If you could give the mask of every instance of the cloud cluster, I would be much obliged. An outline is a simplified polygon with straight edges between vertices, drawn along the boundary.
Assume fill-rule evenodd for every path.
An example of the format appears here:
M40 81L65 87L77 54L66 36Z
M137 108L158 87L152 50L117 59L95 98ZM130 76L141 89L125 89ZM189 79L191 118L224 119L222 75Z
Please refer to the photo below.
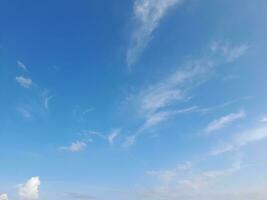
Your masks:
M177 114L183 114L193 112L200 112L205 111L195 105L187 108L181 109L185 112L176 111L178 110L169 109L169 107L177 106L181 102L190 101L190 91L199 86L209 79L210 75L215 71L217 67L225 63L232 62L242 56L246 52L247 48L242 47L245 45L227 45L227 49L223 43L218 43L215 49L214 45L209 49L207 54L200 59L190 60L180 67L173 73L162 80L140 91L140 92L132 96L129 101L133 102L132 104L136 106L135 110L138 110L140 115L144 122L134 135L127 138L123 146L127 147L133 144L136 140L136 138L148 129L153 127ZM239 113L229 115L231 116L226 116L211 124L207 131L211 132L222 127L239 118L244 117L245 113L241 112ZM238 49L243 49L242 51Z
M220 184L225 178L229 177L229 178L241 169L241 161L239 157L230 167L224 169L206 170L195 170L191 163L189 162L181 166L174 169L169 170L153 171L149 171L147 174L158 179L159 181L156 185L146 189L141 192L140 197L142 199L149 199L172 200L180 199L183 200L197 200L201 199L212 200L211 196L215 194L219 195L222 190L223 190ZM216 191L216 193L213 192Z

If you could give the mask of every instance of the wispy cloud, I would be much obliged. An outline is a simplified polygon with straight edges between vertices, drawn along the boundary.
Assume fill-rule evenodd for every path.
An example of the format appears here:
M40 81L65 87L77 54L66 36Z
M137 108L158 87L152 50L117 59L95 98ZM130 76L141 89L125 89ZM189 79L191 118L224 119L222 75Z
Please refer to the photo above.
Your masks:
M29 200L35 200L39 198L39 188L41 184L39 177L32 177L24 184L19 185L19 195L22 199Z
M219 185L222 180L227 177L231 177L233 175L241 169L241 161L238 157L230 167L221 169L201 170L195 170L190 163L186 165L181 169L177 168L170 170L155 171L151 171L146 174L155 177L159 180L159 183L155 186L142 192L143 199L166 199L170 200L183 199L190 199L194 200L201 199L214 199L209 195L214 194L211 192L215 189L218 193L222 189Z
M23 87L26 88L30 88L32 86L33 82L30 78L26 78L22 76L19 76L14 79Z
M112 130L109 134L106 135L96 131L86 131L86 134L90 136L96 136L106 141L111 145L114 143L115 139L117 139L121 133L121 129L116 129Z
M107 139L110 145L111 144L112 145L113 144L115 139L119 136L120 132L120 129L116 129L112 131L107 137Z
M25 64L20 61L17 61L17 66L25 71L27 71L28 70Z
M213 155L218 155L223 153L232 151L256 142L262 141L267 139L267 126L262 126L262 125L248 130L240 134L238 134L229 142L219 146L211 151L210 154Z
M219 130L227 126L235 121L243 118L246 117L246 113L243 111L239 111L241 112L233 113L232 113L228 115L222 117L213 121L209 124L208 125L205 130L206 133L211 133Z
M22 116L24 118L28 119L32 117L32 115L30 111L24 108L18 108L17 110Z
M247 52L247 50L251 47L247 44L242 44L238 46L234 46L228 42L229 43L226 43L221 41L217 41L212 44L211 49L214 53L222 54L225 58L227 62L232 62L239 58L240 57Z
M93 107L81 108L80 106L76 105L74 108L72 113L75 120L81 122L87 121L85 120L87 119L89 114L94 111L94 108Z
M87 145L88 144L83 141L75 141L77 142L73 142L70 146L64 147L60 147L60 150L63 150L73 152L78 152L83 151L86 147Z
M161 170L159 171L155 170L147 171L147 174L151 176L155 177L161 181L165 183L168 183L172 181L179 176L180 173L184 173L184 171L190 170L192 166L191 162L186 162L186 163L179 165L174 169L168 170Z
M243 47L245 45L224 45L224 43L216 43L216 47L214 44L202 58L188 61L169 76L146 88L140 90L140 92L127 99L132 105L136 106L135 110L139 110L138 115L140 115L143 120L143 124L138 129L135 134L127 138L123 146L129 146L134 143L139 135L146 130L162 122L168 120L172 115L193 112L205 112L205 110L195 106L188 108L190 110L179 111L175 111L175 105L176 106L183 102L190 101L190 91L191 91L202 84L207 81L216 68L222 64L233 61L243 55L247 49ZM225 118L213 125L215 127L209 130L215 129L220 126L220 127L224 126L235 118L241 117L245 113L238 113L240 114ZM243 52L237 55L237 52ZM237 49L243 49L242 51Z
M142 53L151 39L151 36L153 32L158 26L161 20L166 14L170 8L183 2L183 0L135 0L134 5L133 12L135 24L134 30L132 34L129 48L127 52L127 62L129 67L136 63Z
M147 116L143 124L138 129L135 134L127 137L122 146L125 148L127 148L133 145L138 137L146 131L169 119L170 119L170 117L180 114L185 114L193 112L199 112L198 107L194 106L191 107L179 110L173 110L157 112L150 114Z
M42 93L42 96L44 107L47 111L49 109L49 105L50 101L54 98L53 97L48 90L44 90Z

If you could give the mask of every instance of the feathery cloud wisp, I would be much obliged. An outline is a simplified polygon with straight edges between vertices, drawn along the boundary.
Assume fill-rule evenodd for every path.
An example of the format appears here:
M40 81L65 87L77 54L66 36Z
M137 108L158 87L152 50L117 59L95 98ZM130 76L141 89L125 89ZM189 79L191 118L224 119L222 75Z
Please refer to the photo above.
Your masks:
M228 49L223 51L225 44L223 43L218 43L216 47L209 49L206 55L199 59L187 61L183 66L178 68L175 72L166 78L151 86L141 90L139 93L128 98L129 102L136 106L136 110L140 111L138 113L144 121L140 128L139 127L133 137L127 137L123 146L131 146L142 132L162 122L167 120L172 116L179 113L172 110L168 110L168 107L176 105L180 102L186 101L190 98L188 94L192 89L197 87L206 81L219 65L229 62L232 62L237 59L245 53L247 49L241 47L244 45L228 45L226 49ZM239 114L225 118L213 124L209 131L223 127L235 118L243 117L244 113L240 112ZM201 109L197 109L197 107L192 107L187 111L186 109L184 113L191 112L193 110L201 112ZM237 55L238 49L245 49ZM230 60L228 55L233 55L232 54L237 56L231 56Z
M61 151L62 150L73 152L79 152L85 149L87 145L85 142L81 141L75 141L77 142L73 142L70 146L64 147L60 147Z
M44 90L42 93L42 96L44 107L47 111L49 108L49 103L53 98L52 94L51 96L48 90Z
M214 42L211 46L211 49L214 53L221 54L224 56L227 62L232 62L234 61L240 57L244 54L245 54L248 49L249 49L249 45L247 44L243 44L236 46L230 45L232 44L219 41L221 42L216 41L218 42Z
M24 184L19 185L19 195L22 199L29 200L35 200L39 198L39 188L41 184L39 177L32 177Z
M113 130L112 129L111 133L110 133L106 135L102 133L94 131L89 131L86 133L92 136L97 136L97 137L102 139L106 141L111 145L113 144L116 138L118 138L121 132L121 129L118 128Z
M27 71L27 68L25 64L20 61L17 61L17 66L25 71Z
M33 82L30 78L26 78L22 76L19 76L14 79L23 87L26 88L30 88L32 86Z
M214 155L213 156L225 153L225 152L229 152L247 145L267 139L267 126L260 126L253 128L246 131L242 133L237 135L228 143L220 146L214 149L210 152L210 155Z
M220 130L221 129L230 124L239 119L246 117L246 115L244 111L239 111L241 112L233 113L232 113L228 115L222 117L213 121L209 124L208 125L205 130L206 133L209 133Z
M112 131L107 137L107 139L110 145L111 144L112 145L113 144L115 139L119 136L120 132L120 129L116 129Z
M127 52L127 62L129 67L136 63L136 62L144 50L151 39L151 36L153 32L158 26L161 20L165 15L170 8L183 2L183 0L135 0L134 3L133 14L136 21L136 25L133 33L131 39L130 46Z

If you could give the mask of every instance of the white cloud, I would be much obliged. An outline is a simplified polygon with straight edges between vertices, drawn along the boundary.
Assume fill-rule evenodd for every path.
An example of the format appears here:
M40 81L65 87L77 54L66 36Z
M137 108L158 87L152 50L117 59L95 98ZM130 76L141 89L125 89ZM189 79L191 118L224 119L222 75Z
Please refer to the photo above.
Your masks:
M177 104L186 102L190 100L190 92L205 82L219 65L229 62L229 54L235 54L233 52L238 51L235 49L242 49L243 44L238 46L232 45L228 45L225 51L217 49L225 49L224 43L219 43L216 47L210 48L204 57L194 60L190 60L180 67L172 74L150 86L140 90L137 94L131 96L128 99L129 104L133 105L135 110L137 110L139 117L143 120L143 124L139 127L133 137L127 138L125 142L126 146L133 144L141 133L158 124L169 119L172 115L193 112L205 113L205 109L201 109L196 106L191 107L186 110L175 111ZM214 122L208 130L211 131L222 127L228 124L232 121L237 120L234 118L239 118L243 117L244 113L240 112L240 113L223 118L218 121ZM239 57L235 56L236 60Z
M118 138L121 132L121 129L115 129L111 131L112 132L106 135L96 131L87 131L86 134L88 134L92 136L97 136L98 138L102 138L101 139L106 141L111 145L113 144L116 138Z
M236 46L231 45L230 43L220 42L214 42L211 47L211 49L214 53L218 53L223 55L227 62L232 62L239 58L240 57L244 54L246 53L249 48L249 45L247 44L243 44Z
M244 111L239 111L241 112L233 113L232 113L228 115L222 117L213 121L209 124L208 125L205 130L206 133L209 133L220 130L221 129L230 124L239 119L246 117L246 115Z
M26 78L22 76L18 76L20 77L16 77L15 79L22 87L26 88L30 88L31 87L33 83L31 79L30 78Z
M48 90L46 90L42 92L43 103L46 110L50 109L49 108L49 103L53 98L52 94L51 96Z
M232 181L232 175L240 170L241 170L241 162L239 157L229 168L210 170L193 170L191 163L186 164L184 168L176 168L172 170L152 171L148 172L147 174L158 179L159 181L156 185L144 190L141 194L141 199L147 199L170 200L174 200L178 199L185 200L210 200L215 199L211 197L214 191L217 191L218 195L222 190L220 183L228 177ZM223 183L224 189L225 187Z
M87 145L85 142L81 141L75 141L77 142L73 142L70 146L66 147L60 147L61 150L64 150L72 152L79 152L85 149Z
M111 144L112 145L113 144L115 139L119 136L120 132L120 129L116 129L112 131L107 137L107 139L110 145Z
M24 184L19 185L19 195L22 199L29 200L35 200L39 198L39 188L41 184L39 177L32 177Z
M139 57L142 53L151 39L152 32L159 26L160 21L165 15L170 8L183 2L182 0L135 0L134 3L133 13L136 24L134 31L131 38L131 43L127 53L127 62L129 67L135 64Z
M167 120L171 117L178 114L184 114L193 112L197 112L199 111L197 106L193 106L191 107L179 110L174 110L162 111L154 112L151 114L147 115L144 124L138 129L137 134L137 135L157 125L162 122Z
M252 129L241 134L236 137L234 143L237 146L244 146L254 142L260 141L266 139L267 139L267 126L261 126L263 127L258 127L254 129Z
M263 117L261 120L262 123L267 123L267 117Z
M0 200L8 200L8 195L6 194L0 194Z
M240 134L238 134L228 143L220 146L216 148L209 153L212 155L218 155L227 152L229 152L247 145L267 139L267 126L260 126L248 130Z
M20 61L17 61L17 66L22 69L26 71L27 71L27 68L25 64Z
M130 135L132 136L128 136L125 140L122 146L125 148L127 148L133 145L134 144L135 144L136 139L136 135Z
M184 173L184 171L190 170L192 166L191 162L187 162L181 165L178 165L175 169L169 170L162 170L158 171L154 170L150 171L147 172L148 175L155 177L161 181L165 183L169 183L179 176L181 174L179 173Z

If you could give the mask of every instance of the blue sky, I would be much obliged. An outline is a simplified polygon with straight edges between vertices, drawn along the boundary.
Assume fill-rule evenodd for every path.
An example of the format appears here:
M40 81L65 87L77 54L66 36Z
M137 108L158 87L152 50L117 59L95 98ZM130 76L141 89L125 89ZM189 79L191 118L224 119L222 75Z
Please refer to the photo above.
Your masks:
M0 188L0 200L136 200L226 200L261 200L267 198L267 111L266 74L267 29L266 18L267 2L263 0L225 0L221 1L207 0L117 0L110 1L98 0L87 1L83 0L70 1L0 0Z

